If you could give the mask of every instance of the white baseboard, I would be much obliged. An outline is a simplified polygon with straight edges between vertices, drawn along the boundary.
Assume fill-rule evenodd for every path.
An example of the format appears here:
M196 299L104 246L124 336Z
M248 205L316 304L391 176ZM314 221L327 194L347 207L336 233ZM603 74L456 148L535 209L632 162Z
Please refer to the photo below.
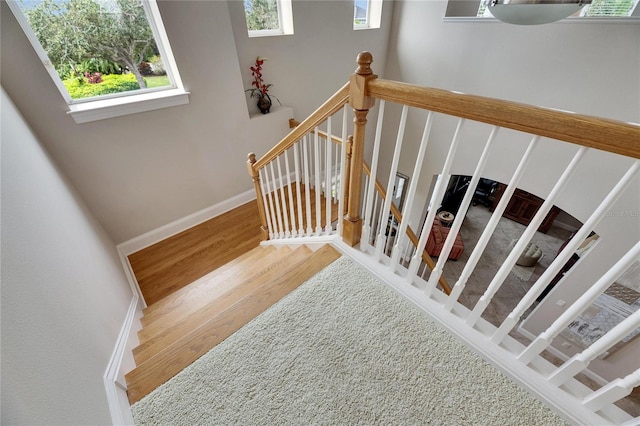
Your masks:
M132 425L134 424L126 391L126 385L124 382L125 369L130 370L122 366L128 366L135 365L131 346L137 344L137 332L139 328L139 321L136 326L137 316L141 309L138 295L134 293L122 327L113 352L103 378L107 399L112 420L114 425Z
M194 213L129 240L119 244L117 249L127 256L181 232L249 202L256 198L255 191L252 189Z

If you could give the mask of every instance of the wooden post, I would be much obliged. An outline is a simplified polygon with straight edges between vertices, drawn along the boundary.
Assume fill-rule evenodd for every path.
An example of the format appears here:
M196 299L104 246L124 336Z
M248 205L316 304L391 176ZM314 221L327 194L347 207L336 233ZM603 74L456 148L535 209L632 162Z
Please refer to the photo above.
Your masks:
M362 227L362 219L360 215L362 188L362 180L364 153L365 131L368 110L374 105L375 100L367 96L367 82L378 77L372 71L370 65L374 61L370 52L362 52L357 56L358 67L350 79L350 87L349 102L355 113L350 173L348 183L347 212L343 222L343 241L353 247L360 242Z
M254 152L248 154L247 167L249 174L253 181L256 194L256 198L260 219L261 227L261 231L263 240L268 240L269 238L268 225L267 227L265 208L263 201L263 196L261 187L260 183L260 179L258 170L255 170L254 165L256 162L256 156Z

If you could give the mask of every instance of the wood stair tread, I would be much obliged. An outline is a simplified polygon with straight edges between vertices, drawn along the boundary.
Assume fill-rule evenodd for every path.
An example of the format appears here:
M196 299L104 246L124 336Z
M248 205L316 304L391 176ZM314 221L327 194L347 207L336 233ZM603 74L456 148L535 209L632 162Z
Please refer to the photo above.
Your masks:
M308 253L286 267L278 267L268 281L264 275L256 282L260 285L254 285L251 291L225 309L210 317L202 318L202 323L196 326L164 349L152 356L126 375L130 403L134 403L179 372L282 298L339 257L341 256L333 247L326 245L312 253Z
M206 294L211 292L211 283L217 281L219 282L230 279L244 272L250 272L252 268L266 257L277 250L272 246L264 247L260 246L253 249L201 278L173 293L156 303L143 310L143 316L141 320L143 326L147 325L164 315L175 310L178 306L186 301L190 301L200 297L206 297Z
M208 297L200 297L191 302L187 301L184 306L166 315L142 329L139 335L140 344L133 352L137 364L142 363L198 326L203 322L236 303L252 293L266 281L273 279L283 271L308 258L313 253L306 247L301 247L292 252L289 248L283 248L265 257L265 263L260 267L256 267L223 283L210 282L213 288Z

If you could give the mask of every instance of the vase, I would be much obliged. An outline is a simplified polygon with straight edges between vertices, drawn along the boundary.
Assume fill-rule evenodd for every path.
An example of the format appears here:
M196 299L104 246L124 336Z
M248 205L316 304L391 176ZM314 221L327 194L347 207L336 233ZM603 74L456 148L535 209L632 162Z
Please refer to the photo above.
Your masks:
M267 114L270 110L271 105L271 101L269 97L267 96L263 96L258 99L257 105L262 114Z

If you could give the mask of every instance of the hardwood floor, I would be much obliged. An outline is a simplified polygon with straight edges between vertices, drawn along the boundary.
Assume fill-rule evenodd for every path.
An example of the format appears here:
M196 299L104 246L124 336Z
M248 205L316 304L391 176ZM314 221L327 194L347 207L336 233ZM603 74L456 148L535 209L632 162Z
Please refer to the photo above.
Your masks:
M258 212L256 201L252 201L246 204L135 253L131 254L128 258L146 302L150 306L174 292L258 246L261 240Z
M294 249L286 247L260 246L260 226L256 202L254 201L128 256L148 305L140 321L143 327L138 333L139 345L133 351L136 368L125 375L129 403L134 403L189 365L341 255L329 245L314 251L303 245Z

